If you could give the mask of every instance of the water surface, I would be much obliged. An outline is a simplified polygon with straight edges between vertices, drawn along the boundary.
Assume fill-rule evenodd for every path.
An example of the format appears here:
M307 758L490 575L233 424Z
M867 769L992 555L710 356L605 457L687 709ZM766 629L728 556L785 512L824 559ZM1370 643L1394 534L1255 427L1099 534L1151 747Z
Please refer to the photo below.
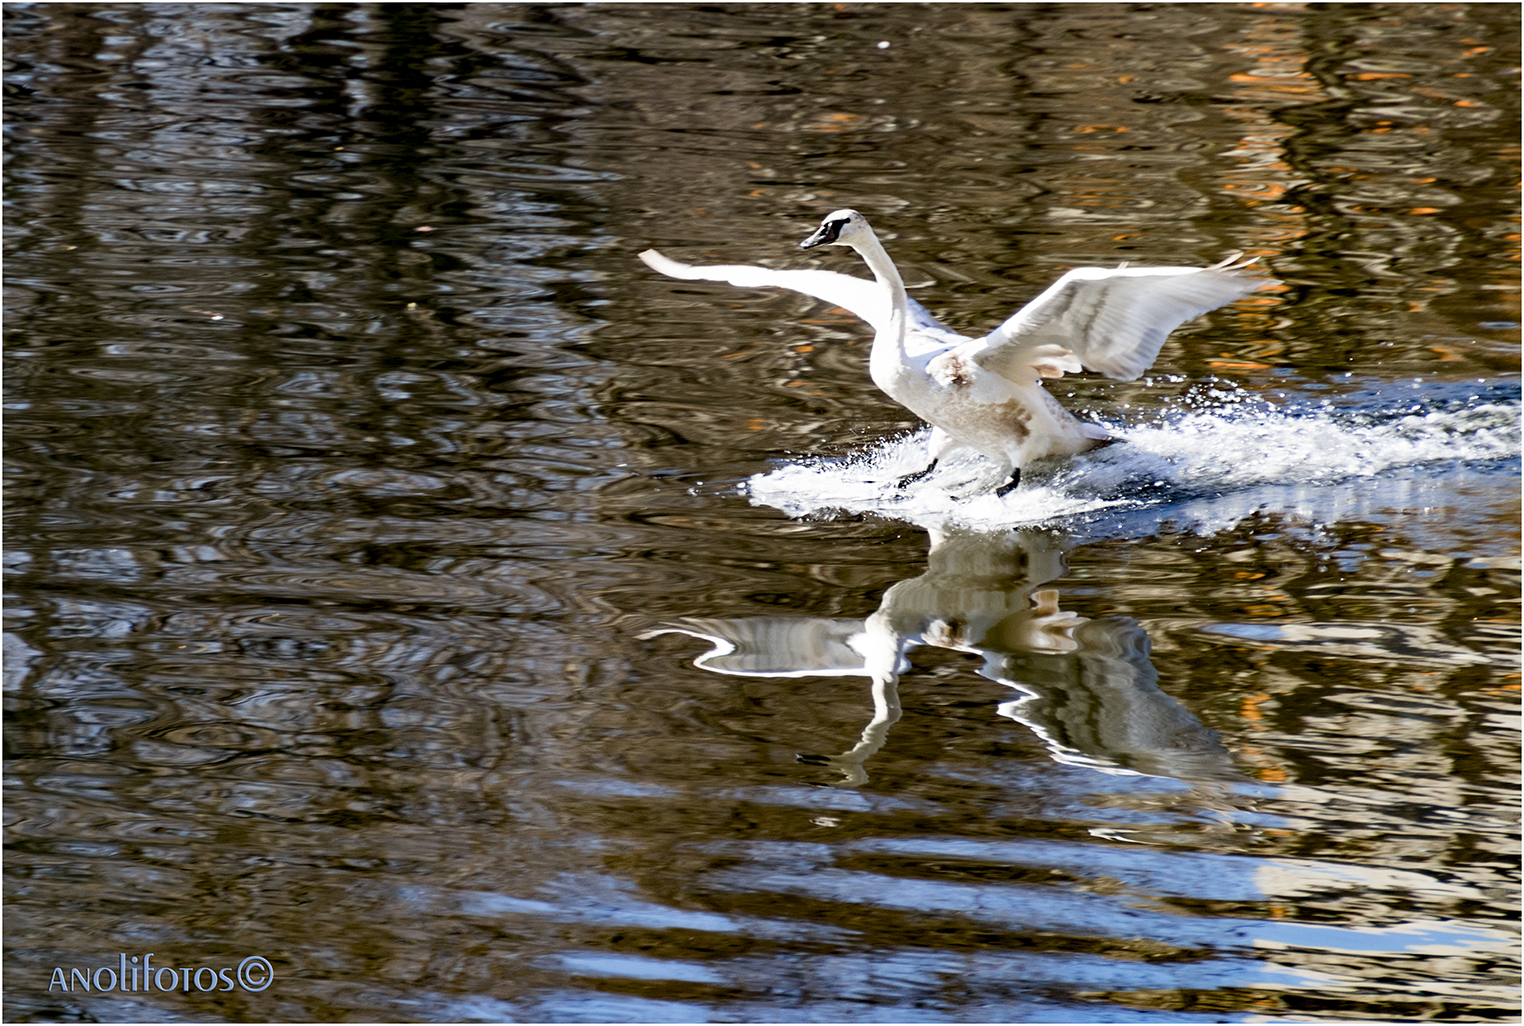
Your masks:
M1517 9L1509 5L7 5L8 115L6 1018L11 1020L1240 1021L1511 1019L1517 1015L1518 522ZM680 259L858 270L850 253L795 249L821 213L850 204L872 217L919 299L958 330L982 334L1072 265L1211 262L1241 249L1284 283L1182 328L1144 381L1064 378L1054 392L1127 443L1035 469L1008 500L960 494L983 470L968 461L909 491L892 487L922 427L867 381L865 326L804 296L659 279L633 256L652 245ZM151 952L156 966L225 968L258 954L275 970L267 990L145 992L49 984Z

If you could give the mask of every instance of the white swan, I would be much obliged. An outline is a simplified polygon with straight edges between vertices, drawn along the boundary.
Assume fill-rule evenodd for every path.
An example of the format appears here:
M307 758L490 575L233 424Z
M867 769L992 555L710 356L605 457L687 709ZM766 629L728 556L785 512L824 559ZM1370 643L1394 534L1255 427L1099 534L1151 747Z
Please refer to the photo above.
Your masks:
M741 287L778 286L814 296L854 313L875 328L869 372L877 387L933 426L926 469L902 479L901 486L928 474L943 455L960 446L969 446L993 460L1010 479L996 491L1002 496L1018 485L1022 466L1047 455L1074 455L1112 440L1104 429L1069 414L1042 386L1041 380L1088 369L1119 380L1135 380L1154 362L1167 335L1182 323L1273 283L1233 273L1250 263L1233 264L1234 257L1208 268L1162 267L1076 268L986 336L974 340L948 330L907 294L899 272L861 213L843 208L828 215L799 248L807 249L826 244L849 246L865 258L875 281L824 270L779 270L749 265L693 266L674 261L651 249L638 254L655 271L680 279L724 281Z

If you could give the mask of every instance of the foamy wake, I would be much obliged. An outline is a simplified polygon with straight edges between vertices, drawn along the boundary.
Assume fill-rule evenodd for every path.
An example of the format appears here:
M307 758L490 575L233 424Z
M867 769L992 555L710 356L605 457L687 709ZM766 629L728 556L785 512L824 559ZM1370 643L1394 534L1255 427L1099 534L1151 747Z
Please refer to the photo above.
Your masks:
M1213 519L1233 522L1276 499L1266 495L1267 487L1304 505L1307 495L1350 480L1403 475L1403 469L1430 464L1485 463L1520 455L1520 409L1516 402L1487 403L1457 409L1418 411L1378 421L1357 411L1314 410L1292 411L1255 403L1207 412L1168 412L1154 422L1131 426L1109 423L1104 426L1125 442L1074 458L1042 461L1024 469L1021 486L1003 498L993 495L995 467L982 457L961 451L929 477L901 490L897 480L921 467L928 430L885 442L847 458L803 460L751 478L747 490L754 503L769 505L796 517L868 513L932 527L949 524L988 529L1069 521L1103 512L1168 507L1213 507Z

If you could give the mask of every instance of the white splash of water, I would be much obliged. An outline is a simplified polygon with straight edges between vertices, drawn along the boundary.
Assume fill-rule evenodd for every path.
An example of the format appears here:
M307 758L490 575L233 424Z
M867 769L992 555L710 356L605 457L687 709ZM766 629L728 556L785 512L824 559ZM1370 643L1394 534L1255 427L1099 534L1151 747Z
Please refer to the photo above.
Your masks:
M747 489L754 503L771 506L794 516L828 516L839 512L872 514L932 527L953 523L977 529L1045 524L1106 510L1162 507L1203 498L1216 501L1240 492L1246 497L1243 515L1262 506L1265 486L1291 487L1302 497L1311 489L1388 474L1424 464L1472 463L1518 456L1520 448L1519 406L1515 403L1487 403L1459 409L1422 411L1379 421L1354 411L1289 411L1255 403L1207 412L1166 412L1151 424L1105 426L1123 442L1078 457L1043 461L1024 469L1021 486L1003 498L993 494L995 467L978 455L963 452L944 462L932 476L900 489L898 480L922 466L927 431L881 443L848 458L803 460L751 478Z

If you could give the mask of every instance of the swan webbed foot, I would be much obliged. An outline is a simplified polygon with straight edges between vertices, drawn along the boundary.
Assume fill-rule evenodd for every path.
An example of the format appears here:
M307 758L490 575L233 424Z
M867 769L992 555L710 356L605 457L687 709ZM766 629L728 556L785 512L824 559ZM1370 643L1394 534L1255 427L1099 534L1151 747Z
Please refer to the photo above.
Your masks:
M995 494L1002 498L1017 487L1019 483L1021 475L1021 469L1018 466L1011 471L1010 479L1007 482L996 489Z
M895 486L900 489L907 488L909 485L924 479L931 475L937 465L937 460L933 459L929 465L921 470L904 476L898 479Z

